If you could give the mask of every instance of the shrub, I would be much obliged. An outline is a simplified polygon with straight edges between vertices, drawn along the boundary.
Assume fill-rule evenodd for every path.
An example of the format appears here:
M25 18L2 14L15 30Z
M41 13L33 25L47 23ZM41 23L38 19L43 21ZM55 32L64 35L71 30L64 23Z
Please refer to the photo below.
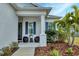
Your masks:
M18 44L17 42L12 42L12 44L10 44L10 47L12 51L17 49L18 47L19 49Z
M54 50L50 51L50 55L53 56L60 56L59 50L53 49Z
M58 30L57 33L58 37L58 41L63 41L67 38L66 33L66 32L62 30Z
M4 53L2 49L0 49L0 55L1 57Z
M50 31L46 31L47 37L47 42L52 42L56 41L65 42L63 41L67 38L66 33L65 31L61 30L48 30Z
M2 49L4 53L4 55L8 56L12 54L10 53L12 53L10 48L9 47L6 47L2 48Z
M56 36L57 32L54 30L50 30L45 32L47 35L47 42L51 42L55 41L55 39L57 35Z
M71 56L73 52L72 48L68 48L66 51L69 56Z
M3 48L2 47L2 51L1 52L0 50L0 54L1 56L3 51L4 55L3 53L4 56L9 56L13 54L19 47L18 48L18 43L16 42L12 42L12 44L9 44L11 45Z

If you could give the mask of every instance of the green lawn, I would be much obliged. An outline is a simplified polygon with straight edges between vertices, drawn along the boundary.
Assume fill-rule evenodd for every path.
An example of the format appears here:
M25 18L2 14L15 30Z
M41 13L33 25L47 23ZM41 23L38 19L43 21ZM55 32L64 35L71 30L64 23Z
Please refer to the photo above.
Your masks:
M75 37L75 41L74 44L79 46L79 37Z
M75 37L74 45L78 45L79 47L79 37ZM72 39L71 38L71 40L72 40ZM66 41L67 43L67 40Z

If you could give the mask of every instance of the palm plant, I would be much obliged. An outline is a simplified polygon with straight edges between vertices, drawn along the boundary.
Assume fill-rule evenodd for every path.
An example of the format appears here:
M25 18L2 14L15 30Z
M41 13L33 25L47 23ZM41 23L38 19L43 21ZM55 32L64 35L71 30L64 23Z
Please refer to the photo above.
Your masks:
M72 38L72 40L71 47L73 45L75 37L74 36L75 32L79 32L79 11L78 7L74 5L72 8L75 10L73 11L75 12L71 13L71 16L73 21L71 25L71 27L73 30L71 34Z
M78 32L79 30L79 23L78 25L79 21L79 17L78 14L79 16L79 11L78 7L74 5L72 8L74 9L74 12L68 13L65 15L65 17L60 20L57 20L53 22L57 24L58 31L59 29L60 31L60 29L64 31L67 37L69 45L70 45L70 37L72 37L72 39L71 46L72 46L74 42L74 38L75 32Z
M57 33L59 41L64 41L62 40L66 39L66 33L65 28L65 24L64 20L55 20L54 22L57 26Z

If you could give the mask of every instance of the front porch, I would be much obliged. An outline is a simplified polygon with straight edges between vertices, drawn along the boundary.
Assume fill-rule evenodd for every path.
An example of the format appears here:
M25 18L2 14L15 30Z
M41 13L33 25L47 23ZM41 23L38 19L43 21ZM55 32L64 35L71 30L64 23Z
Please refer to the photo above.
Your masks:
M18 29L18 39L19 47L37 47L46 46L46 40L45 27L45 16L43 15L39 16L20 16L18 22L18 26L19 24Z

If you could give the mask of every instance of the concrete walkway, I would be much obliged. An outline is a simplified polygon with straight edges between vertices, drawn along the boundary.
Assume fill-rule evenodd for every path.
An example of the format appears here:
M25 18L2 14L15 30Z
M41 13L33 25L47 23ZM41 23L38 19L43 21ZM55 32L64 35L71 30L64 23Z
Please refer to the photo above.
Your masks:
M22 47L18 49L12 56L34 56L35 48L27 47L29 48L25 47Z

